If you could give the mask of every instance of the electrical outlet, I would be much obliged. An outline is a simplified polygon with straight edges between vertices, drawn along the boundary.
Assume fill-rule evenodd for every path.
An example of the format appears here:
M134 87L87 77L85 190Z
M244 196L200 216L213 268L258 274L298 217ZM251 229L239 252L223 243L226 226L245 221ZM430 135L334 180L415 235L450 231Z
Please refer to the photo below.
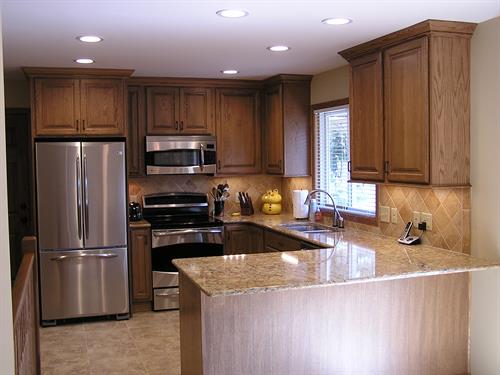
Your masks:
M391 208L391 221L393 224L397 224L398 222L398 209L396 208Z
M387 206L380 206L380 221L385 223L389 223L390 221L390 208Z
M421 221L421 212L415 211L413 211L413 217L412 222L413 220L413 225L414 227L418 227L418 225Z
M432 214L428 213L421 213L421 221L426 223L426 230L428 231L432 231Z

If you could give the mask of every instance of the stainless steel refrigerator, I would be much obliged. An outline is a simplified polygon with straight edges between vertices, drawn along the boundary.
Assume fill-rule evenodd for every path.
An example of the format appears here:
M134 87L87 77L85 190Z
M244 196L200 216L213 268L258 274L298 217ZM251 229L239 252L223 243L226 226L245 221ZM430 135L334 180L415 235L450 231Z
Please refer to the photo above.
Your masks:
M40 273L41 313L43 324L54 324L57 319L105 315L128 316L129 307L127 244L127 216L125 150L124 142L50 141L37 141L36 146L36 169L38 234Z

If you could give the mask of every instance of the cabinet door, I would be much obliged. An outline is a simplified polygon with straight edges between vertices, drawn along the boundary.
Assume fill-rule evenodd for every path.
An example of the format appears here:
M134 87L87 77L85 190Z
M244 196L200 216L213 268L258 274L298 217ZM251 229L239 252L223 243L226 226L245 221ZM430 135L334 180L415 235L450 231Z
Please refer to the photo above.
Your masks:
M213 134L213 117L214 111L213 90L209 88L180 88L180 121L179 128L182 133L193 134Z
M283 104L282 85L280 84L266 90L265 95L265 129L266 165L266 172L270 174L283 174L284 170L283 155L284 157L283 130Z
M264 245L264 230L261 228L251 225L247 225L248 234L249 238L249 252L252 253L260 253L265 252Z
M426 36L387 49L384 53L384 88L386 147L386 159L388 163L388 171L387 180L393 182L429 183L429 90L428 81L428 40Z
M147 102L147 131L148 135L177 134L179 131L179 89L170 87L149 87L146 92Z
M351 180L384 181L384 163L383 114L382 59L381 52L354 59L350 64L350 145Z
M132 297L134 302L147 302L152 300L152 270L151 259L150 236L150 229L131 229L131 248L130 248L132 268Z
M260 173L261 169L261 139L260 116L260 98L258 90L250 89L217 89L216 127L217 141L218 173L243 174L251 174Z
M75 135L79 133L80 127L79 119L80 117L80 87L79 80L75 79L56 79L49 78L45 79L35 79L34 87L35 115L35 135Z
M144 110L144 90L140 87L128 86L128 109L127 124L128 128L127 145L127 150L128 172L129 176L144 176L144 162L143 158L144 154L144 135L145 131L144 126L145 115Z
M227 255L242 254L249 253L249 233L246 225L226 225L225 228L224 254Z
M81 107L82 115L81 117L83 133L89 135L124 135L124 81L120 79L81 79Z

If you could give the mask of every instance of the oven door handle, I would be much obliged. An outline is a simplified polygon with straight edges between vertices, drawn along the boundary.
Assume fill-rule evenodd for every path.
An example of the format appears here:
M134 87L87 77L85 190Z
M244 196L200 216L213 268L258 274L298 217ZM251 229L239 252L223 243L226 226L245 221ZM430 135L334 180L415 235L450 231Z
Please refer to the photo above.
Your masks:
M203 171L205 161L204 158L204 145L202 144L200 144L200 162L199 166L201 171Z
M191 234L203 233L218 234L222 234L223 232L223 228L197 228L195 229L182 229L176 230L158 231L154 230L152 233L154 237L162 237L174 235Z

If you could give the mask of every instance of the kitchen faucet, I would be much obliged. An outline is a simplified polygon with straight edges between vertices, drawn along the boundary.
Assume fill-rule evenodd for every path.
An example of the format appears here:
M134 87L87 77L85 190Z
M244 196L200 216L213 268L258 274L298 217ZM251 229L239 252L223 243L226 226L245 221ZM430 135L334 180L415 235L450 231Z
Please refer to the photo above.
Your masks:
M320 189L314 189L308 194L306 199L304 203L305 205L309 205L312 195L320 192L326 194L330 199L332 201L334 213L333 211L333 220L332 225L333 227L344 228L344 220L337 209L336 205L333 198L327 191Z

